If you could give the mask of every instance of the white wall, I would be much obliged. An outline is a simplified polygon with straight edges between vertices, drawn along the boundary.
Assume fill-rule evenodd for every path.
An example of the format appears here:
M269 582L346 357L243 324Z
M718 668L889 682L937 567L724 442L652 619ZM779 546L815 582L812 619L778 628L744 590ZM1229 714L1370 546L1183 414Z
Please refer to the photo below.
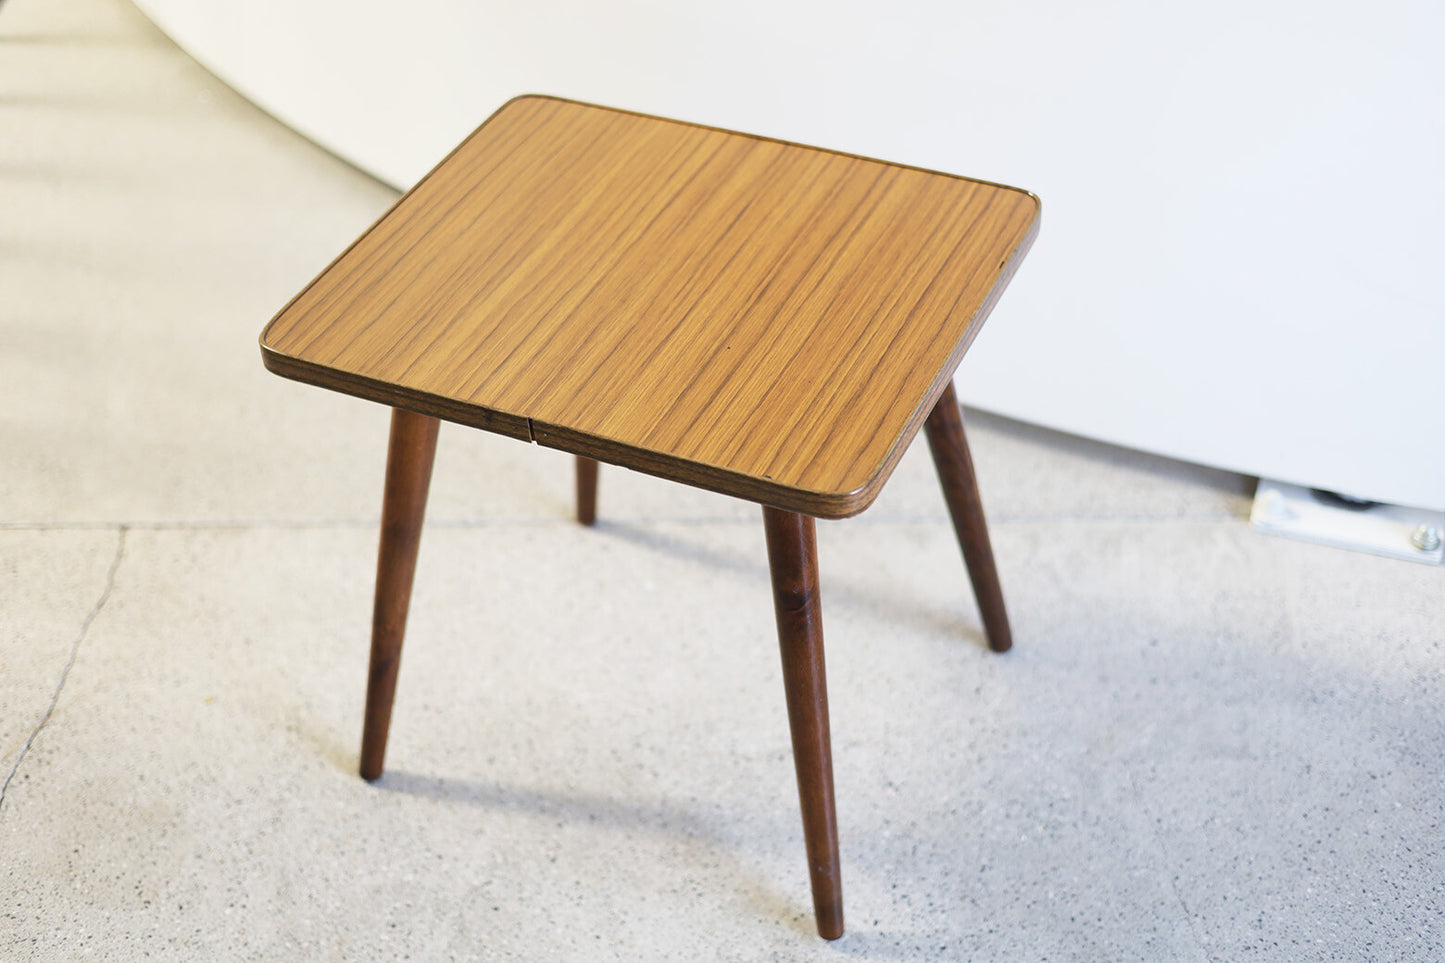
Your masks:
M669 0L416 0L406 5L365 0L137 0L138 5L204 64L286 122L390 183L406 187L503 101L520 92L551 93L826 146L1026 186L1045 200L1041 238L958 375L966 402L1033 422L1198 462L1403 504L1445 510L1445 291L1436 265L1445 260L1445 54L1445 5L1433 0L1226 2L1184 5L1130 0L896 0L887 6L850 0L738 0L722 5Z

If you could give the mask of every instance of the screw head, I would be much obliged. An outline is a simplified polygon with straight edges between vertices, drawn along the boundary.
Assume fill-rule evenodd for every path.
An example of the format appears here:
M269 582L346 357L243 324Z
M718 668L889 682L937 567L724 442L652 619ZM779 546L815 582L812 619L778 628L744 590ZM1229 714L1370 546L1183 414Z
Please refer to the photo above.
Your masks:
M1414 529L1410 537L1411 544L1417 549L1423 552L1432 552L1441 547L1442 537L1440 529L1426 523L1422 523Z

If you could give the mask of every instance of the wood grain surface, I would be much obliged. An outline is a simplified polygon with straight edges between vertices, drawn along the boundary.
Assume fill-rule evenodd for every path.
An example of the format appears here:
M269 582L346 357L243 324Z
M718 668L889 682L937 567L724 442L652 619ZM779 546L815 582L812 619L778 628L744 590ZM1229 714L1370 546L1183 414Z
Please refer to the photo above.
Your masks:
M726 131L546 97L523 97L502 107L273 319L261 337L264 363L278 374L821 518L844 517L867 508L925 419L1037 231L1038 198L1017 189Z

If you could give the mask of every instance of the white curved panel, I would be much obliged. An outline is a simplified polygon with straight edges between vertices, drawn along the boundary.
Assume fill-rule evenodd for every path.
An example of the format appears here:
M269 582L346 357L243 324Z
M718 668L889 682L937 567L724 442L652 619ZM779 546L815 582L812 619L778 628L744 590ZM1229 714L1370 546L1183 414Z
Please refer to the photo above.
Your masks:
M1186 8L1134 0L1085 5L1048 0L899 0L889 5L801 0L731 3L417 0L410 4L297 0L226 4L213 0L138 0L139 5L203 63L287 123L390 183L408 186L503 101L520 92L544 92L755 132L1021 185L1044 197L1044 226L1036 247L960 373L960 394L970 403L1034 422L1176 457L1397 503L1445 509L1445 333L1442 284L1445 147L1445 60L1433 49L1445 31L1445 7L1422 0L1391 0L1365 8L1334 2L1219 3Z

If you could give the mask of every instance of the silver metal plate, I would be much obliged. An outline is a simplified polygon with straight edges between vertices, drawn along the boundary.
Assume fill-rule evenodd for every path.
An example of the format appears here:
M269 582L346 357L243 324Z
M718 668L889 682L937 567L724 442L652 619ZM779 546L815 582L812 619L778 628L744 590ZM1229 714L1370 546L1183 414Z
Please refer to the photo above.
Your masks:
M1261 478L1253 503L1251 522L1256 530L1384 556L1438 565L1445 560L1445 512L1376 503L1363 507L1346 507L1303 487Z

